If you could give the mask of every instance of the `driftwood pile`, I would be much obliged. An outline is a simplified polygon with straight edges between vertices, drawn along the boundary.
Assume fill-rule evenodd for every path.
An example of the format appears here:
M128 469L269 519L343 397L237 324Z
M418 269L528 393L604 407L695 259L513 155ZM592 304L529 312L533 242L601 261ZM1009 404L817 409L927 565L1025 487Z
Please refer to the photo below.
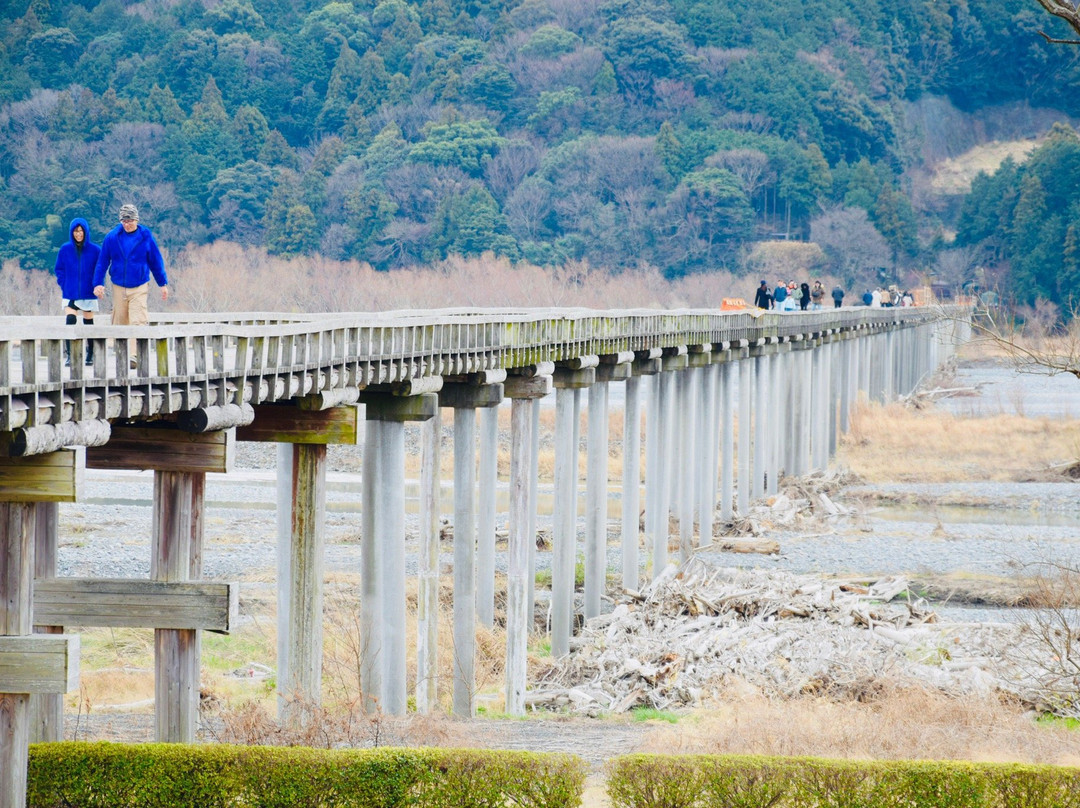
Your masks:
M625 712L641 705L661 709L706 705L719 698L728 683L744 682L771 696L786 698L812 693L842 700L868 698L886 683L922 684L955 694L999 689L1032 699L1037 683L1023 678L1011 660L1024 632L1019 626L1000 624L940 624L920 599L908 597L906 581L891 577L866 586L783 572L717 568L695 558L682 569L668 567L644 592L624 594L611 613L589 620L572 643L570 654L555 663L529 693L528 702L533 708L567 710L580 713Z
M717 525L719 536L761 536L774 529L803 531L818 526L824 526L855 513L854 509L836 500L845 486L858 483L858 479L843 471L815 472L802 477L783 479L780 494L753 504L745 516L738 516L730 522Z

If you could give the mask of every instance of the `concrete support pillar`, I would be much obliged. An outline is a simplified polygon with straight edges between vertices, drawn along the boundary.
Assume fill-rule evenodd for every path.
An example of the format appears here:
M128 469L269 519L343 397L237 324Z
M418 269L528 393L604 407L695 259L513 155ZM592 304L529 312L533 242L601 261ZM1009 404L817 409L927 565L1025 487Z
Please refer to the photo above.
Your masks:
M537 402L551 391L551 375L537 373L534 366L528 376L512 376L505 383L505 394L512 399L511 412L508 542L505 685L506 711L512 715L524 715L527 678L527 642L534 620L530 598L530 578L533 574L530 559L535 557L536 501L533 497L536 462L534 456L535 422L538 416Z
M736 367L742 363L732 361L728 361L721 365L720 396L722 402L720 418L721 429L720 470L721 477L720 488L720 515L722 521L727 522L733 518L734 510L734 456L736 408L735 402L736 380Z
M586 496L584 617L588 619L599 615L601 598L604 592L606 575L608 460L608 382L599 381L589 388L588 413Z
M362 460L360 625L362 641L360 672L362 706L365 713L372 714L383 709L384 692L383 673L383 587L381 576L384 565L381 555L382 545L378 537L378 516L380 495L378 473L383 464L378 455L383 445L380 423L369 419L365 424L365 439Z
M804 423L805 414L799 412L799 388L801 365L801 351L798 344L789 343L785 360L787 380L785 395L785 411L787 415L787 430L785 444L785 450L783 454L785 475L795 477L800 475L798 456L799 452L801 423Z
M702 439L701 463L699 492L697 498L699 535L698 546L707 546L712 543L717 500L718 475L719 411L719 382L721 365L714 363L700 369L702 388L700 402L699 433Z
M439 543L440 532L441 452L441 411L436 407L433 417L421 425L421 446L418 596L416 708L418 713L427 714L437 709L438 703Z
M528 600L529 544L535 545L535 534L529 535L530 511L535 512L535 503L530 503L529 493L531 489L529 474L532 468L532 419L535 411L529 399L513 399L511 407L511 450L507 600L507 642L505 672L505 698L507 714L521 717L525 712L525 694L527 679L527 643L532 617L527 611Z
M739 363L738 459L737 508L739 515L744 517L748 514L752 483L751 479L752 469L752 392L754 367L756 359L746 356Z
M407 707L406 669L406 639L405 508L404 495L405 469L404 422L391 420L379 421L369 419L367 437L378 442L376 478L377 486L375 524L377 555L383 561L381 574L383 683L382 712L391 715L405 715Z
M895 350L897 341L895 332L891 329L884 334L884 349L883 353L884 363L884 397L885 403L890 403L895 400L897 388L896 381L896 361Z
M803 344L799 354L800 370L799 401L798 411L800 415L800 432L798 470L800 476L807 474L813 466L812 456L814 436L815 396L815 350L813 340L809 340Z
M695 459L700 449L701 437L697 432L697 411L699 388L698 368L691 368L678 374L677 390L680 433L678 441L679 456L675 471L679 478L677 510L679 519L680 559L684 565L690 558L694 548L694 507L697 484L695 473L698 469Z
M474 499L476 478L475 462L476 440L476 415L474 407L461 407L454 410L454 568L453 627L454 651L453 714L460 717L472 717L474 713L475 653L475 554L476 530Z
M155 581L180 582L200 579L201 575L204 527L203 510L205 487L205 472L154 471L151 577ZM197 732L199 697L199 632L195 630L155 629L155 720L157 741L171 743L193 743Z
M639 549L640 477L640 445L641 419L640 398L641 376L632 376L625 381L621 517L622 584L624 589L634 590L638 588Z
M771 431L774 427L771 421L768 356L763 353L754 357L756 387L755 394L754 421L753 478L751 492L755 499L763 498L766 490L766 481L769 471L767 463Z
M824 346L820 344L813 349L813 368L811 373L812 393L811 416L811 471L823 471L827 468L828 458L828 420L827 401L828 397L827 370Z
M662 436L661 416L662 400L661 374L657 374L650 377L646 417L645 520L647 559L651 569L651 574L654 578L663 568L657 566L657 552L664 533L661 516L661 506L663 499L660 488L667 483L661 478L662 470L662 455L660 447Z
M668 564L668 546L670 535L670 519L672 506L671 487L666 482L677 477L675 473L675 456L678 440L676 429L678 423L676 390L677 380L675 372L665 372L660 375L662 400L661 415L660 463L661 467L661 500L659 504L659 527L658 540L654 548L654 575L658 575Z
M276 524L277 530L276 559L277 579L276 583L277 611L277 641L276 648L277 670L277 713L280 719L285 716L290 699L282 686L289 678L288 664L289 658L290 626L289 603L292 587L291 558L292 536L292 473L293 445L289 443L276 443ZM365 505L363 513L368 512Z
M540 423L540 398L529 400L531 412L530 421L531 426L530 439L531 446L530 455L530 466L528 474L530 483L529 500L528 551L528 561L529 569L527 583L527 600L526 613L528 617L530 634L535 628L535 583L537 568L537 547L536 543L539 483Z
M0 636L28 636L32 630L32 574L37 510L34 504L19 502L0 502L0 593ZM26 787L31 718L29 694L0 693L0 808L23 808L26 804Z
M783 465L781 454L789 439L789 425L786 415L786 377L783 362L786 346L779 345L776 353L769 355L770 391L770 415L768 455L769 457L766 490L768 494L775 495L779 489L779 478L780 470Z
M57 566L59 502L40 502L35 504L35 547L33 556L34 578L40 580L56 579ZM31 695L31 742L55 742L63 740L63 694L48 693ZM63 627L34 625L34 633L47 634L63 634Z
M859 364L860 360L859 341L853 334L849 334L844 343L846 356L845 365L845 389L842 407L842 430L846 433L850 431L851 425L851 413L857 402L858 389L857 382L860 371Z
M560 657L568 653L574 618L574 597L577 532L578 456L581 389L590 385L596 379L585 371L565 374L556 373L555 491L553 537L551 613L551 648L553 657Z
M499 383L483 384L455 383L445 385L439 394L439 405L454 409L454 559L453 582L453 715L460 717L472 717L475 711L476 597L477 530L476 507L476 408L495 408L503 399L503 386Z
M834 334L831 340L824 347L829 368L828 401L829 428L828 435L828 458L835 456L838 439L838 417L839 409L841 364L839 357L839 348L838 337Z
M498 474L498 407L490 407L479 410L479 447L477 541L477 578L476 601L477 619L480 624L490 628L494 623L495 583L495 559Z
M861 332L858 342L860 351L858 388L863 400L870 401L872 394L871 384L873 359L872 346L872 339L868 330Z

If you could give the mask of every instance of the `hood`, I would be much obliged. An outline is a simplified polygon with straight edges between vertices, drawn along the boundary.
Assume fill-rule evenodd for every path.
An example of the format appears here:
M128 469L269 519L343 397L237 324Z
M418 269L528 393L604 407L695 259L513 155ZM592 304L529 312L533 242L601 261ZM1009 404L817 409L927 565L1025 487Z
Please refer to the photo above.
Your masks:
M73 233L74 229L79 226L83 228L85 235L83 245L87 244L91 242L90 232L90 228L86 220L82 218L74 218L69 225L69 240L74 244Z

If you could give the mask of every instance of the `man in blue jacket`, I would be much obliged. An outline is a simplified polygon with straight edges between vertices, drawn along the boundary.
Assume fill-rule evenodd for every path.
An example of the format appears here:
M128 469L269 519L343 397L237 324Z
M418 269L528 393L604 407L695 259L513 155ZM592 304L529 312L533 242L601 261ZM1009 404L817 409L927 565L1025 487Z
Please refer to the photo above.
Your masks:
M71 221L69 229L69 241L60 248L55 263L54 270L64 303L67 324L74 325L78 320L78 313L82 314L83 323L88 326L94 325L94 313L100 307L93 291L93 279L101 247L91 241L89 227L85 219L76 218ZM93 343L87 342L85 364L93 365ZM65 364L70 364L70 341L65 346Z
M138 209L132 204L123 204L119 212L120 223L107 234L102 245L93 280L95 297L102 298L105 292L104 279L107 272L113 284L113 301L112 324L117 325L144 325L148 323L147 299L151 273L161 290L162 301L168 298L168 282L160 250L150 230L139 224Z

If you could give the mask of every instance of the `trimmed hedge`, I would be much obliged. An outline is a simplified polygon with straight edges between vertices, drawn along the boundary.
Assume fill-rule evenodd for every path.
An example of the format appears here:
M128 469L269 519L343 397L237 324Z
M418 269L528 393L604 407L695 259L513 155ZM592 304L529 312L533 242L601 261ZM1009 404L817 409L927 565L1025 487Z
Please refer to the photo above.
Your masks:
M1080 769L1041 765L906 761L845 761L810 758L771 758L751 756L682 756L632 755L614 759L607 764L608 792L613 808L1080 808Z
M525 808L569 808L580 805L586 774L586 763L572 755L498 751L411 749L343 750L213 745L78 743L52 743L31 745L27 789L27 808L339 808L490 808L510 806Z

